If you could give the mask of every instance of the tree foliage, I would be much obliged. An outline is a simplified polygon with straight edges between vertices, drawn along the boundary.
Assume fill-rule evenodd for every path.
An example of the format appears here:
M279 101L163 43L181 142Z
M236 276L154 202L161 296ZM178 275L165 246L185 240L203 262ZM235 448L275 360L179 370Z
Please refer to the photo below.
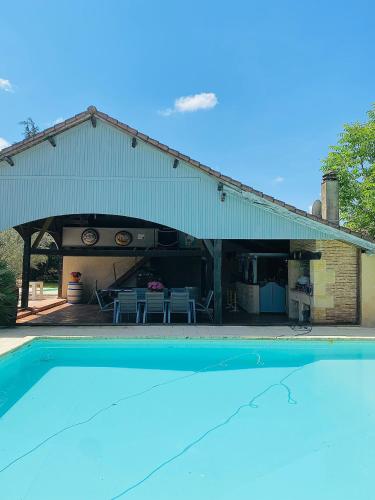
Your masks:
M339 184L340 217L344 224L353 229L364 232L375 238L375 103L368 113L368 120L363 123L357 122L345 125L337 145L330 147L330 151L322 163L322 172L336 171L338 176Z
M22 275L23 244L21 236L14 229L10 229L0 233L0 252L1 258L7 265L15 274L19 279Z
M39 128L35 123L31 117L29 117L25 120L20 122L20 125L23 125L24 128L23 133L25 139L28 139L34 136L39 132Z
M13 229L0 232L0 254L1 260L5 262L10 270L16 275L17 279L21 279L22 275L23 249L23 240L17 231ZM47 262L47 257L40 255L33 255L31 258L31 269L37 269ZM47 232L43 237L38 247L49 248L54 240ZM31 237L33 242L37 236L37 232Z
M16 285L16 278L14 273L9 268L5 262L0 261L0 326L10 326L15 324L17 311L18 293Z

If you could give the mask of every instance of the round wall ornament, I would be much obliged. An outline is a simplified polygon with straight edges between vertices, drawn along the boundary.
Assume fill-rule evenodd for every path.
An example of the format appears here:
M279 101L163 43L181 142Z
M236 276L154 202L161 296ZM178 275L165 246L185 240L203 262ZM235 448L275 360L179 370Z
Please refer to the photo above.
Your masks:
M125 247L126 246L127 246L132 242L133 238L131 233L127 231L123 230L116 233L115 237L115 241L116 245Z
M92 246L96 244L99 240L99 234L97 230L92 228L87 228L89 229L84 230L81 235L81 239L84 245L87 246Z

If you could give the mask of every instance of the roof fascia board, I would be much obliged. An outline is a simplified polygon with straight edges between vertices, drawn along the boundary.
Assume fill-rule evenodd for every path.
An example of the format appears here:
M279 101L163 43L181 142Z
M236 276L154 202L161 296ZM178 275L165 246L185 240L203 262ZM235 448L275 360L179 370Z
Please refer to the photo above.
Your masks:
M333 238L345 242L353 244L367 250L371 253L375 253L375 243L370 242L355 235L346 232L341 229L333 227L318 220L316 221L294 212L287 209L252 193L244 191L232 190L230 186L230 190L234 193L241 194L243 198L247 199L250 202L259 206L266 211L271 212L288 219L292 219L298 223L326 234L328 240Z
M64 132L90 119L91 118L91 114L84 112L54 126L44 130L32 137L26 140L23 140L8 147L1 150L0 153L0 162L5 160L6 157L10 156L12 157L36 145L48 140L51 136L55 136Z

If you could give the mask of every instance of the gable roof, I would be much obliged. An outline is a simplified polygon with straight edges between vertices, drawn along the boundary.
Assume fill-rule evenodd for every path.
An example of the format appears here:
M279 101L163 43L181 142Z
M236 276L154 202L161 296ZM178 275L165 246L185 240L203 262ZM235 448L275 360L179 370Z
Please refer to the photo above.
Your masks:
M90 119L95 127L97 117L98 118L136 138L196 168L227 186L263 199L267 205L275 205L288 211L292 214L303 217L340 231L344 234L350 235L356 238L375 244L375 241L370 238L366 235L336 224L297 208L240 182L217 171L165 145L154 139L98 110L95 106L89 106L87 110L42 131L32 137L16 143L0 151L0 161L6 161L11 164L15 163L12 157L46 140L52 140L55 135L62 133Z

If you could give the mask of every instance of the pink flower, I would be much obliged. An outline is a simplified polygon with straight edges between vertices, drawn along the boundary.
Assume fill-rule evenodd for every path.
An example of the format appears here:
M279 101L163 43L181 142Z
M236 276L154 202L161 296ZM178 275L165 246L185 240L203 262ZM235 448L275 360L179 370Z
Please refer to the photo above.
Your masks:
M157 281L150 281L152 282L148 282L147 287L149 290L154 291L161 291L164 289L164 285L161 282Z

